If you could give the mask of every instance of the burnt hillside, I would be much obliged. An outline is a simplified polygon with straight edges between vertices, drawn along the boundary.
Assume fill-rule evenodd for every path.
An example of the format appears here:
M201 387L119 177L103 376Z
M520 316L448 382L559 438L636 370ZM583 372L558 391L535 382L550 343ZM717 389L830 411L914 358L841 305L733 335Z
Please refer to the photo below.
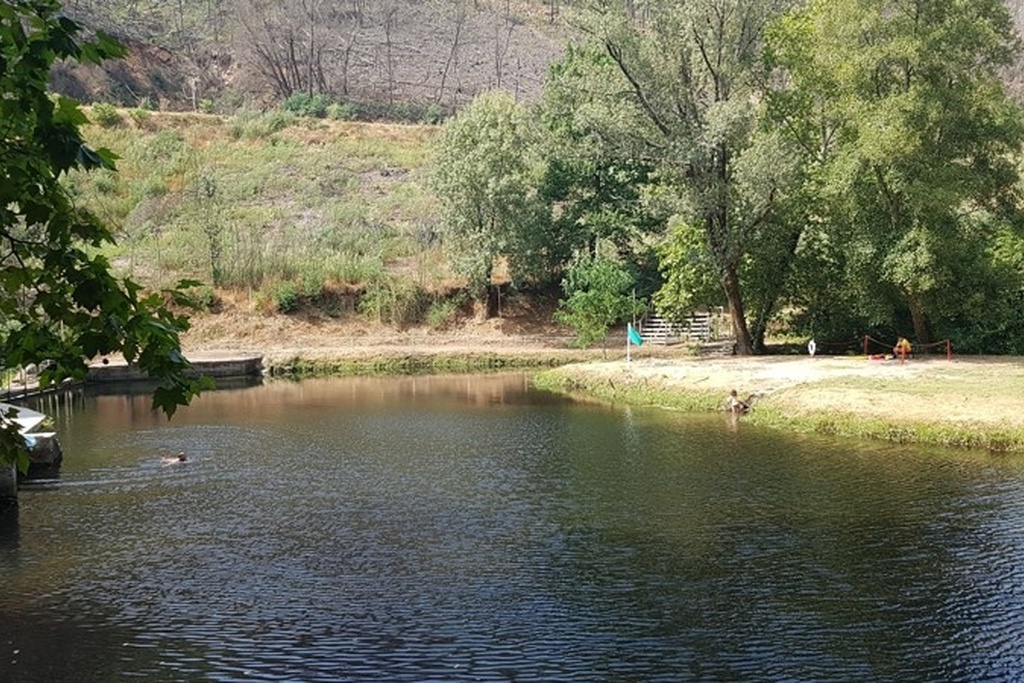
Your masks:
M86 100L103 99L133 106L143 99L164 109L194 109L204 100L216 109L231 111L243 103L255 106L281 100L296 92L326 92L344 101L435 105L451 111L485 89L504 88L529 99L539 92L549 63L559 55L569 35L562 5L552 0L513 1L483 0L182 0L172 3L155 0L67 0L66 11L82 23L114 34L131 47L129 59L89 71L62 69L55 76L55 86Z
M242 105L259 107L280 101L297 92L326 92L339 101L371 103L386 107L413 105L451 111L486 89L502 87L530 101L540 90L549 63L558 57L572 33L572 8L581 0L175 0L66 0L66 12L87 26L103 29L121 38L130 48L129 58L97 68L62 68L55 71L54 86L85 101L102 100L133 106L143 103L166 110L208 109L229 114ZM1018 101L1024 102L1024 59L1007 72L1007 82ZM1019 31L1024 33L1024 0L1005 0Z

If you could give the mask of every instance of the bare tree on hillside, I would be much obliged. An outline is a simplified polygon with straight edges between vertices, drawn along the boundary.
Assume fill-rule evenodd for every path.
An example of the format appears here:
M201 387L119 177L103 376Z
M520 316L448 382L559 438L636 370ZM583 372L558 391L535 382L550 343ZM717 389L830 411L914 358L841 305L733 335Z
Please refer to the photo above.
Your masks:
M304 91L310 94L326 91L327 87L323 63L325 47L319 28L324 19L321 9L324 0L293 0L283 3L272 0L258 0L251 5L249 12L242 12L239 17L250 40L255 68L269 83L278 96L286 98L295 93Z
M157 55L170 73L181 71L182 79L162 76L174 89L156 87L155 101L194 106L202 99L215 100L221 92L232 91L267 101L286 99L296 92L329 93L356 100L373 100L383 103L436 103L455 108L485 90L503 86L527 98L537 94L547 65L561 51L557 30L537 30L536 22L518 13L521 9L541 9L544 22L551 6L561 11L580 0L267 0L64 0L72 15L91 19L85 23L139 43L132 51L149 52L153 44L167 49Z
M387 78L387 98L389 106L394 104L395 86L394 35L397 29L398 13L398 3L394 0L382 0L382 22L385 42L385 70Z
M510 0L505 0L500 17L495 23L494 61L495 75L495 87L499 89L503 88L504 67L505 61L511 42L512 34L517 22L511 11Z
M324 54L327 59L326 64L329 68L329 75L333 84L332 91L342 95L348 95L350 90L350 78L353 56L358 46L358 40L360 33L360 20L353 15L354 19L344 33L340 27L333 33L333 39Z
M456 87L453 91L452 98L452 105L455 105L455 91L457 90L458 78L459 60L462 43L463 32L466 26L468 13L467 0L452 0L451 5L452 13L450 17L452 35L449 49L441 70L440 79L435 99L436 103L440 104L443 100L445 89L450 75L454 76L456 83Z

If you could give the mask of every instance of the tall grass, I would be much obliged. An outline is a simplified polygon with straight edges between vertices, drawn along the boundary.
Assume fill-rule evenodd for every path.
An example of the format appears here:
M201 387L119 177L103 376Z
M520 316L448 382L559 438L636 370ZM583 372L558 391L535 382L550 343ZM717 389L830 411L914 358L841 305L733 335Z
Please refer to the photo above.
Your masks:
M121 245L109 250L116 263L145 284L158 285L186 276L224 287L270 288L279 282L291 282L304 297L336 282L378 290L395 264L401 262L404 277L422 287L443 276L436 268L437 259L422 255L438 248L423 234L433 234L434 204L421 179L432 129L420 126L374 125L303 120L281 111L265 113L243 112L228 121L215 116L154 113L143 120L126 115L116 127L92 125L83 128L89 144L110 149L119 156L118 173L71 174L67 183L77 202L92 210L113 227ZM412 255L430 268L408 273Z

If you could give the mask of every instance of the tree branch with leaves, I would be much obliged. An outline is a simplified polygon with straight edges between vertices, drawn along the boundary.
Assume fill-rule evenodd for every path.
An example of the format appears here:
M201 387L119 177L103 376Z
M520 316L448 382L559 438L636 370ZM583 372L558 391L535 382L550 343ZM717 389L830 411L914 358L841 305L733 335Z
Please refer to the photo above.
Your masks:
M196 395L206 383L190 375L191 365L182 354L179 334L188 328L187 318L173 310L191 303L185 290L196 283L184 281L172 289L148 294L133 280L116 278L101 248L114 242L112 232L94 216L76 205L60 181L70 169L113 168L115 157L108 149L93 150L84 143L78 128L88 121L74 100L46 93L51 64L66 59L97 63L123 54L123 47L100 31L92 40L81 40L79 25L61 14L57 0L10 0L0 6L0 156L0 242L5 250L0 265L0 366L7 370L34 364L41 366L40 383L45 387L69 379L84 379L89 358L117 353L163 383L154 393L154 406L169 415ZM0 431L0 460L25 464L25 446L16 431Z

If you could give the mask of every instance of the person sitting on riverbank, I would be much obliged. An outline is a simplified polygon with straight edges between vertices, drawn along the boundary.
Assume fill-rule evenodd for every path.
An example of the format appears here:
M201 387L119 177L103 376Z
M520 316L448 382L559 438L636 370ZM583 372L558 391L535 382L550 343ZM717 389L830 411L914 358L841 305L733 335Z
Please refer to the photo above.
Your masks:
M738 396L737 390L733 389L730 394L726 402L726 411L734 413L746 413L750 411L750 398L745 401L739 399Z
M903 359L910 357L912 352L912 347L909 341L905 337L900 337L897 342L893 350L894 358Z

